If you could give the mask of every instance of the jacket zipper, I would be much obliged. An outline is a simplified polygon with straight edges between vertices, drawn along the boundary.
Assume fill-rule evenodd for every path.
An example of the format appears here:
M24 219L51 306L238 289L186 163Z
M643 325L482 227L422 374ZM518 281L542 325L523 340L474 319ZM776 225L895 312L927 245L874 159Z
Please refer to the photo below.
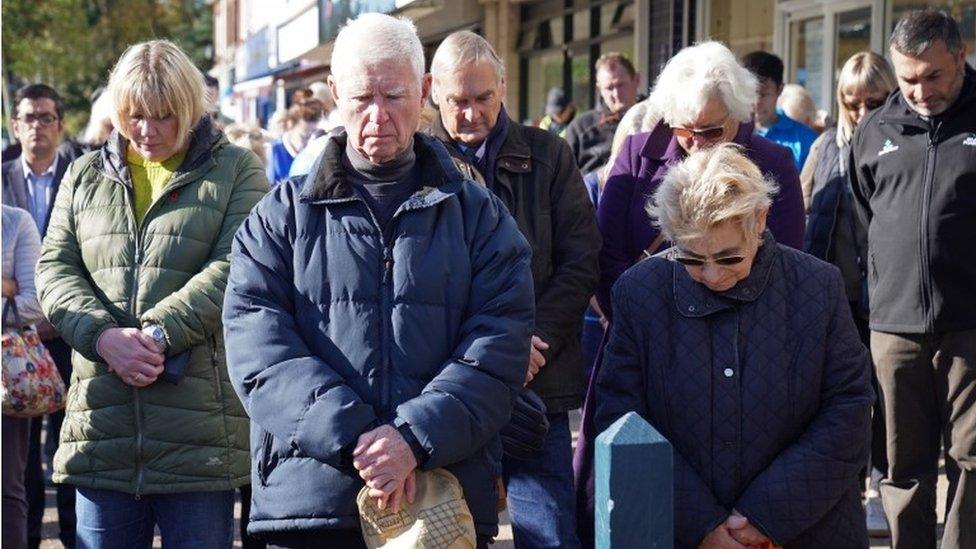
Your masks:
M383 271L381 287L381 330L383 375L379 378L382 384L381 403L385 413L389 408L391 399L390 390L391 384L389 379L392 374L392 367L389 348L392 344L392 330L390 325L392 318L391 296L392 292L392 274L394 262L391 247L384 245L383 256Z
M130 304L130 311L133 317L138 320L137 308L139 289L139 276L144 253L143 244L145 229L150 218L150 214L159 203L161 198L171 192L173 188L180 188L169 185L167 190L158 198L151 203L143 217L143 222L141 226L135 220L133 188L129 186L125 195L129 200L128 214L136 236L134 257L133 280L133 289ZM133 387L135 426L136 424L136 487L135 498L140 500L143 487L145 469L143 457L144 441L140 391L138 387Z
M267 480L270 473L271 461L271 452L273 441L271 433L261 429L262 437L262 443L260 449L259 459L257 463L257 469L258 477L262 486L268 486Z
M211 359L214 376L214 381L218 402L223 406L223 398L220 373L217 357L217 340L215 335L211 335Z
M130 314L137 319L137 306L139 283L139 272L142 259L141 234L141 228L136 221L134 209L134 191L131 186L127 186L124 193L128 201L127 213L135 235L134 265L132 271L132 293L130 299ZM144 440L140 392L138 387L132 387L133 399L133 410L136 430L135 437L135 451L136 483L135 498L140 500L144 475L143 452Z
M941 122L937 122L934 132L928 132L928 144L924 172L923 194L920 207L919 228L920 237L919 242L919 253L921 261L920 285L923 307L924 323L928 333L933 330L931 285L929 278L929 273L928 218L926 214L930 210L931 195L934 177L934 169L937 152L938 138Z
M378 378L380 393L380 405L384 414L388 411L390 399L390 383L389 379L392 369L389 348L392 329L389 325L392 321L392 313L389 295L391 290L393 262L392 246L388 245L386 236L381 225L367 202L361 198L355 198L361 203L368 213L371 220L378 233L383 255L380 266L380 294L381 307L380 330L381 354L380 374ZM388 223L392 224L400 210L398 209Z
M134 207L134 190L131 184L122 179L106 173L109 178L115 180L124 187L124 196L127 202L127 215L135 236L134 265L132 271L132 293L129 304L130 315L138 321L137 310L139 287L139 275L143 253L142 243L143 237L143 230L151 212L159 202L159 197L151 203L144 216L142 227L136 222ZM132 386L133 400L133 411L135 422L135 446L136 488L134 498L141 499L144 477L144 466L143 459L144 437L143 431L141 401L139 388ZM184 186L190 181L188 176L198 170L194 170L173 177L160 197L165 196ZM186 184L181 180L187 178Z

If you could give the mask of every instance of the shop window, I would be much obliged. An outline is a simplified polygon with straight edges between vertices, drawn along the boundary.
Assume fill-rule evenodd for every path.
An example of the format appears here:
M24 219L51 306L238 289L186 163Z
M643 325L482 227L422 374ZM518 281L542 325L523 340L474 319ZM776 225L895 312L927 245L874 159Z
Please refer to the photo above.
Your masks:
M600 47L600 55L607 53L614 52L621 53L633 62L635 61L634 53L635 49L635 40L633 35L621 35L601 42Z
M545 3L523 6L521 12L523 20L533 21L519 28L518 49L521 55L519 113L522 120L536 120L542 116L547 92L551 87L560 87L570 93L578 111L591 108L595 100L593 66L599 54L616 50L634 59L634 2L630 0L563 3L568 8L560 12L556 9L542 10Z
M822 17L790 22L790 46L789 75L786 80L804 86L811 96L815 104L821 107L828 104L823 96L824 68L824 21Z
M590 10L581 10L573 13L572 18L572 36L574 40L584 39L590 37L591 33L590 26Z
M564 56L562 51L552 51L527 58L528 82L525 100L527 112L524 117L537 120L543 116L547 94L550 87L563 87L563 68Z
M591 87L590 75L592 71L592 66L589 55L585 54L572 56L572 83L571 96L578 112L589 109L591 106L593 88Z
M871 50L870 42L872 29L871 20L871 7L863 8L840 13L836 17L836 51L834 67L835 74L839 74L840 70L849 58L856 53Z
M634 4L630 3L623 4L613 3L608 3L600 6L600 34L613 34L620 31L633 31L634 25Z
M756 50L772 51L774 0L712 0L708 5L707 33L710 39L724 42L736 55L741 56Z

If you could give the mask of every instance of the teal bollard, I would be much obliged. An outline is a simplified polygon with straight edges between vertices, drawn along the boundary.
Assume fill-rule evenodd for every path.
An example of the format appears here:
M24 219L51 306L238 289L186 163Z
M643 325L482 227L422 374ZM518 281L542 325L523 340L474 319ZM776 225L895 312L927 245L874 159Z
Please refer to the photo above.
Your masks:
M596 438L595 459L595 528L597 549L669 549L673 547L674 507L672 445L660 433L635 412L629 412L615 422Z

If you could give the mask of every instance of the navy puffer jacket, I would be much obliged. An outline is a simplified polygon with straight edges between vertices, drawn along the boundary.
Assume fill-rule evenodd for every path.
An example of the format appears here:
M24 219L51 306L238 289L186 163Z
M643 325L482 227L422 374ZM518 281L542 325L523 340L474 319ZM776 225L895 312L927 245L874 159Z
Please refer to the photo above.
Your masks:
M351 462L351 450L361 433L388 421L405 422L429 456L422 468L446 467L458 477L480 535L497 533L496 478L500 473L501 448L497 433L510 417L513 398L525 379L534 310L529 246L501 202L483 187L462 178L443 146L427 136L415 135L415 148L423 185L394 215L390 240L385 242L367 207L343 176L339 160L346 142L344 134L333 137L311 174L279 185L255 209L237 232L224 309L228 365L234 385L251 418L253 503L249 533L360 527L354 498L363 485Z
M776 543L791 548L860 548L868 545L863 508L860 501L859 472L865 463L872 398L869 357L857 334L837 267L776 243L768 231L748 277L726 292L715 293L691 279L684 267L663 253L635 265L620 278L613 290L615 317L598 380L596 422L600 432L627 411L636 411L664 435L674 446L675 546L697 548L703 537L736 509Z

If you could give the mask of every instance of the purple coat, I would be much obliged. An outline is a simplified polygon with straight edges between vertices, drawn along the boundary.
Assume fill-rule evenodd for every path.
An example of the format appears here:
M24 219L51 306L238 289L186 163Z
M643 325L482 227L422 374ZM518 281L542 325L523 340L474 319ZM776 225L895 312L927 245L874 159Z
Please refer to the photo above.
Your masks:
M686 154L672 135L669 127L661 121L652 131L630 136L625 140L602 193L597 211L597 220L604 241L600 257L601 278L597 296L605 315L610 313L610 290L621 274L633 265L659 234L645 210L647 202L662 181L668 169L685 158ZM763 173L771 176L781 186L768 216L768 227L778 243L802 250L805 218L800 182L791 151L755 134L752 123L742 123L733 142L743 146L748 157L755 162ZM663 243L655 252L669 247L668 243Z

